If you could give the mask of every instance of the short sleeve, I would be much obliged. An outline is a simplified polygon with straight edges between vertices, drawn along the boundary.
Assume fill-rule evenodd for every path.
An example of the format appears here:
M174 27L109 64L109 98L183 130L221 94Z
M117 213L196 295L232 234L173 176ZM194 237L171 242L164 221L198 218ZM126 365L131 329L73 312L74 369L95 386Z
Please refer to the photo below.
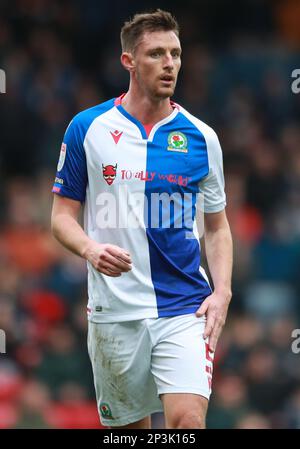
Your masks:
M70 123L65 133L61 148L59 159L57 167L57 171L54 186L53 184L52 192L81 202L85 201L87 182L87 168L85 152L83 146L84 134L81 129L79 120L75 117Z
M208 175L200 181L199 185L200 191L204 196L204 212L209 213L220 212L226 207L226 197L224 188L225 186L224 180L222 152L218 137L214 131L209 127L209 131L205 137L206 139L208 158Z

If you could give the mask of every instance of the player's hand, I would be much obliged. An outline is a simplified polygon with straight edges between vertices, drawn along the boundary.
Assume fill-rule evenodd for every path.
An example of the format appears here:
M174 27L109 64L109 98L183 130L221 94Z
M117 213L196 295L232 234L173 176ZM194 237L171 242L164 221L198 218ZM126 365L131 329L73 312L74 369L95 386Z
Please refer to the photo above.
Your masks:
M217 342L221 333L226 320L227 312L231 297L231 294L220 294L215 292L208 297L207 297L200 307L196 312L196 316L200 317L206 315L206 324L203 337L205 339L209 336L209 348L211 352L215 352Z
M93 266L97 271L111 277L119 277L122 273L130 271L132 268L130 255L127 250L112 244L99 244L95 242L91 242L93 243L87 248L86 252L85 257Z

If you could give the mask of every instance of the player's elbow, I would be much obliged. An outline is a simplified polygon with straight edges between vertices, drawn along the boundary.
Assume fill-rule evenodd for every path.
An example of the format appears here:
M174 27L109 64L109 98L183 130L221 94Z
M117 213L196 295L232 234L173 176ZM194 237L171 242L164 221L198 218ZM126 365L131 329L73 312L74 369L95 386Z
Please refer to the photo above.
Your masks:
M50 226L51 232L55 239L59 240L59 218L52 210L51 218L51 222Z

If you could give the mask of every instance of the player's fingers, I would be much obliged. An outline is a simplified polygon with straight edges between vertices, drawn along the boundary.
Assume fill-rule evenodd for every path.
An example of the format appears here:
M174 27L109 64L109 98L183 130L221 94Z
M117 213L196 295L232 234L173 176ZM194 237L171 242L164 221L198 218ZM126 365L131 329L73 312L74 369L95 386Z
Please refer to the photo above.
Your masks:
M132 267L130 264L123 261L115 257L108 253L105 253L102 258L103 264L105 265L108 263L114 267L115 267L115 271L130 271Z
M209 342L209 349L213 352L215 352L216 347L222 328L218 323L216 323L210 335Z
M200 307L196 312L196 316L199 317L203 316L206 312L208 308L209 304L207 301L204 301Z
M109 245L106 249L107 252L113 256L124 261L125 262L130 264L131 263L131 259L130 255L127 251L123 249L113 245Z
M115 256L116 259L121 261L122 262L130 265L131 267L132 262L130 256L125 256L127 255L120 257L119 256Z
M113 277L120 277L121 275L121 273L115 273L107 269L103 268L101 271L101 273L102 273L108 276Z
M125 249L116 245L112 244L108 244L107 246L107 250L109 250L112 254L117 256L118 254L122 255L122 254L127 256L130 257L130 256L129 252Z
M97 266L99 267L96 269L100 272L102 272L104 270L110 271L111 273L116 274L121 274L121 270L112 264L106 261L104 262L102 262L102 264Z
M215 316L213 314L209 314L207 318L207 320L203 336L204 340L205 339L209 336L210 336L212 331L214 327L215 321Z

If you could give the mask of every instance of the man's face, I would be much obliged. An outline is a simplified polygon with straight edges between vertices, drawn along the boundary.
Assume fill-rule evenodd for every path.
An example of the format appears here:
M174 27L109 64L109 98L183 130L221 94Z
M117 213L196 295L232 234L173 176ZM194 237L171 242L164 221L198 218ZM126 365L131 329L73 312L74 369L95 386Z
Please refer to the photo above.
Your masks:
M135 68L134 73L139 87L152 98L161 99L167 98L173 95L175 88L178 74L181 64L181 48L179 39L173 31L156 31L154 32L145 32L142 37L134 53Z

